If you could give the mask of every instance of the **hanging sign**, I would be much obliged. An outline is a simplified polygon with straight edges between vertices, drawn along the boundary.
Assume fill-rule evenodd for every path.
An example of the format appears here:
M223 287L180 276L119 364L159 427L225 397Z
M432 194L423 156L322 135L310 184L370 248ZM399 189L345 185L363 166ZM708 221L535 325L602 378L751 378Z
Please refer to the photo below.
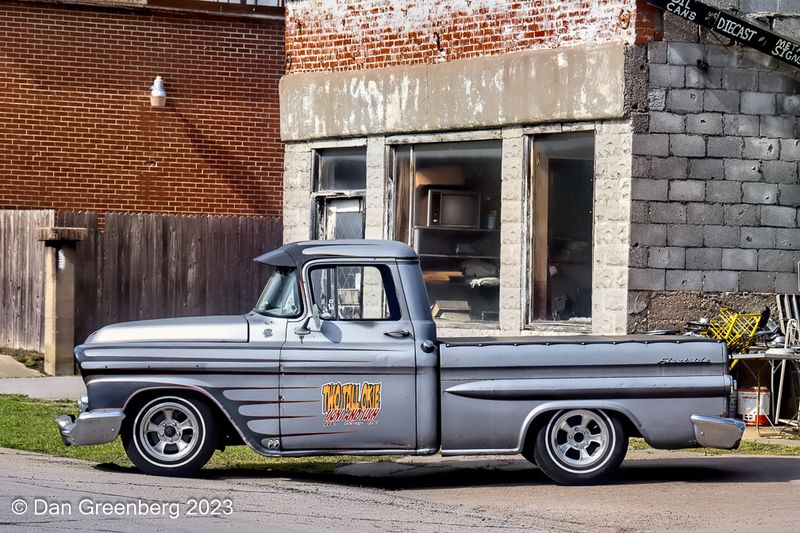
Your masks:
M800 43L793 41L727 12L695 0L646 0L649 4L732 39L739 43L753 48L784 62L800 68Z

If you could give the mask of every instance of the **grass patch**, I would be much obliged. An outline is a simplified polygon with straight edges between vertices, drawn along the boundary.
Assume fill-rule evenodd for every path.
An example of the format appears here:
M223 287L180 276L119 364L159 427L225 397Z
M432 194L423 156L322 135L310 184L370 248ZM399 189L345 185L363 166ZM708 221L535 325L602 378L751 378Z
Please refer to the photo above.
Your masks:
M724 450L709 448L689 448L675 451L693 452L711 456L722 455L733 455L737 454L752 455L793 456L800 456L800 446L793 446L778 444L772 444L743 440L737 450ZM653 449L642 438L631 438L629 441L629 450L642 450Z
M32 399L21 395L0 395L0 447L10 448L86 460L98 463L109 463L124 467L133 466L125 454L120 438L108 444L89 446L65 446L62 442L53 418L62 414L78 414L75 401L56 401ZM357 462L388 461L387 457L326 456L295 458L269 458L254 452L247 446L232 446L221 452L216 452L205 469L269 469L280 472L328 473L340 466Z
M0 348L0 354L8 355L24 365L28 368L44 373L44 354L33 350L18 349L4 348Z

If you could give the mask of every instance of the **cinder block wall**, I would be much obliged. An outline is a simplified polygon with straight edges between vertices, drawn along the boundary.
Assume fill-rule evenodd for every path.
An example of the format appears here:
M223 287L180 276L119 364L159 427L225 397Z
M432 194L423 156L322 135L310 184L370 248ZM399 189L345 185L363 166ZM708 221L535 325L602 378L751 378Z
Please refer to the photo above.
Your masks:
M278 81L284 70L284 27L280 9L274 21L141 10L73 6L28 2L21 4L0 1L0 208L41 208L223 214L281 215L283 148L279 139ZM165 78L168 98L166 109L150 108L149 88L158 73Z
M798 162L800 158L797 114L800 107L800 72L759 52L736 45L686 25L678 25L674 16L665 15L665 42L653 42L648 45L649 91L647 104L649 119L634 138L632 225L630 259L631 318L628 329L637 330L675 326L689 318L712 314L721 304L736 307L743 311L756 312L774 302L773 293L797 292L796 264L800 259Z
M287 73L326 71L359 70L410 64L428 64L466 58L492 56L515 51L607 42L646 42L660 31L660 19L653 8L641 0L545 0L534 2L511 0L436 1L432 0L341 0L334 2L320 2L313 0L294 0L286 2Z

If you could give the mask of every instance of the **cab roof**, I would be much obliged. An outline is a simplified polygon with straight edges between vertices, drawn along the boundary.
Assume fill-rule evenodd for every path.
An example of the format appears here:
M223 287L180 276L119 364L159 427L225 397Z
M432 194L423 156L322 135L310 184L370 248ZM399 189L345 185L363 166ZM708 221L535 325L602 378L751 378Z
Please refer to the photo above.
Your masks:
M299 268L306 262L317 258L330 257L338 257L372 259L386 259L417 260L417 253L406 244L397 241L381 240L314 240L287 244L275 250L266 253L255 258L257 262L274 266L292 267Z

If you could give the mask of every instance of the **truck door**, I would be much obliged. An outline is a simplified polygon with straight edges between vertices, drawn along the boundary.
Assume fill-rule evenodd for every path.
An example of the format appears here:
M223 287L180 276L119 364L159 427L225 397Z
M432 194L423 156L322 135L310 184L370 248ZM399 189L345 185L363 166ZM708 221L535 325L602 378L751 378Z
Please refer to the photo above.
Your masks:
M289 323L286 343L281 352L280 376L281 446L283 451L318 450L412 450L416 448L415 364L415 344L412 326L401 290L396 264L365 264L338 259L310 262L304 267L303 277L307 308L303 317Z

